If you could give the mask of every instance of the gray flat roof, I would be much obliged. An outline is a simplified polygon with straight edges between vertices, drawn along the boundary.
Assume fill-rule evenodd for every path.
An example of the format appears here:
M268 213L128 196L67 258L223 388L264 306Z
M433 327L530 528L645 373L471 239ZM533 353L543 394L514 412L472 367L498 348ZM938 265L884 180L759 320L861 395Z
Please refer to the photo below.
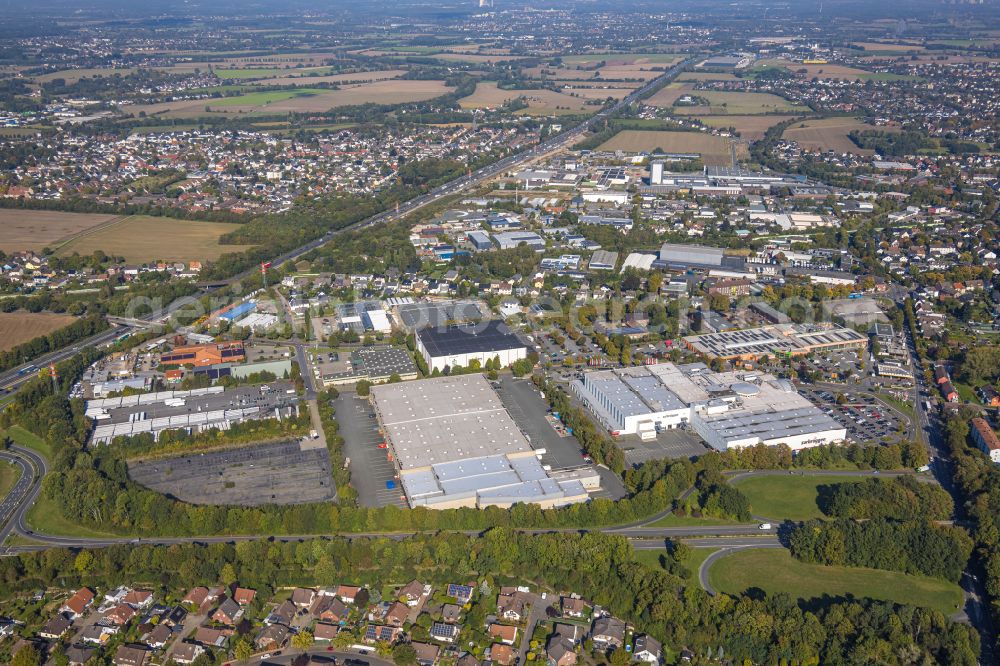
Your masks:
M531 452L532 448L518 428L488 381L480 374L446 377L372 387L372 394L381 423L392 447L401 470L413 469L458 460L501 454Z

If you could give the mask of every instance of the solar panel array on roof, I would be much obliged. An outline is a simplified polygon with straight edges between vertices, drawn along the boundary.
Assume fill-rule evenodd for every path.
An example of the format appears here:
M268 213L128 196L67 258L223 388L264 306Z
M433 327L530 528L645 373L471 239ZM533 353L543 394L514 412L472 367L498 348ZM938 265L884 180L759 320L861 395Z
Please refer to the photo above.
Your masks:
M403 326L410 330L416 330L428 327L441 327L451 323L461 323L481 318L483 315L476 303L471 301L451 301L440 303L425 302L419 303L402 303L396 306Z

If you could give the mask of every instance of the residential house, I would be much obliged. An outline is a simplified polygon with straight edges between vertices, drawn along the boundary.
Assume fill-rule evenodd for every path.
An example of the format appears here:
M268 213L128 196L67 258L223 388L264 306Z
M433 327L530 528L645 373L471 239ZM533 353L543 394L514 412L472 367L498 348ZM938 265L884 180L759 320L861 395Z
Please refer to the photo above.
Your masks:
M586 614L587 605L583 599L576 597L570 597L562 596L561 601L562 616L566 617L581 618Z
M60 614L50 619L39 632L40 637L51 640L58 640L69 631L72 625L72 621L64 615Z
M610 617L602 617L594 621L591 634L592 639L596 647L602 651L614 648L619 648L623 647L625 638L626 626L624 622L616 618Z
M317 622L314 628L314 638L318 641L331 641L336 637L340 630L340 625L323 622Z
M432 624L430 631L431 637L442 642L452 643L457 637L461 628L457 625L440 622L436 622Z
M336 623L346 620L349 613L348 607L337 597L325 595L318 595L310 610L310 614L318 620Z
M549 638L546 645L546 659L548 666L573 666L577 660L576 647L579 641L581 632L577 626L560 623L554 625L553 633Z
M211 616L212 621L229 626L234 626L243 617L244 609L231 598L227 597Z
M282 624L291 625L295 617L295 606L290 599L286 599L264 619L264 624Z
M497 610L499 615L506 620L517 622L526 616L527 612L527 608L530 604L531 599L528 594L508 588L503 588L497 599Z
M456 661L456 666L481 666L479 660L473 655L469 653L465 653ZM497 647L502 647L498 645Z
M493 639L512 646L516 641L518 629L516 626L494 623L489 625L488 632Z
M120 601L136 610L146 609L153 604L153 595L151 591L145 590L130 590Z
M187 593L187 595L182 599L182 603L190 604L198 609L209 600L209 590L205 587L195 587Z
M447 590L447 596L455 598L461 605L471 600L474 590L473 586L457 584L449 584Z
M462 607L456 604L445 603L442 609L442 618L444 622L451 624L457 623L461 617Z
M659 663L662 651L662 647L659 641L647 634L640 634L635 638L634 643L633 656L637 659L644 662L653 664Z
M389 626L398 627L402 627L406 620L410 610L406 604L397 601L391 605L386 614L384 620Z
M515 660L515 653L512 647L504 644L494 644L489 649L489 657L492 662L500 666L511 666Z
M252 589L237 587L233 594L233 598L235 602L242 606L249 605L255 599L256 591Z
M94 624L84 629L77 637L78 641L91 645L103 645L107 643L112 636L116 635L119 631L118 627L105 626Z
M145 634L142 639L144 644L152 650L158 650L164 648L171 638L173 634L170 627L163 624L158 624L150 631Z
M83 615L86 610L94 602L94 592L87 588L81 588L60 607L60 612L67 614L71 620L77 619Z
M345 585L339 585L336 592L336 596L341 599L344 603L353 604L357 596L361 589L360 587Z
M66 648L64 653L68 661L68 666L83 666L89 662L96 654L96 648L73 645Z
M411 646L414 650L416 654L416 659L419 666L433 666L436 664L440 651L439 647L433 644L418 642L412 642Z
M399 599L409 606L413 607L417 605L422 597L425 593L424 585L417 580L413 580L399 590Z
M216 628L206 627L200 627L196 630L193 641L207 647L223 647L228 639L228 633Z
M272 624L264 627L258 634L253 644L260 650L277 649L284 644L289 632L288 626L281 624Z
M180 644L175 647L171 657L176 663L184 665L193 663L205 650L204 647L195 643L189 643L185 642Z
M366 628L364 640L369 643L376 643L381 641L389 643L394 643L402 634L402 629L397 627L392 627L385 625L369 624Z
M148 652L144 648L125 645L123 645L118 648L112 661L115 666L142 666L145 664Z
M292 591L291 600L293 604L300 608L307 608L311 606L316 595L316 590L309 588L297 588Z
M107 611L102 618L105 623L109 623L118 626L124 626L136 615L136 611L129 605L122 603Z

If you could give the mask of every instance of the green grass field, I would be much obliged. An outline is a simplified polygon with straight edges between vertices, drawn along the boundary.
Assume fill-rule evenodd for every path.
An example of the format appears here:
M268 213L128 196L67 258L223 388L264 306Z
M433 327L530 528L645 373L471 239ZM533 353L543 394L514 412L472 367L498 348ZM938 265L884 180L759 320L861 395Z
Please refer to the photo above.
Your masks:
M703 562L713 553L719 549L711 548L690 548L689 556L685 558L684 565L690 573L687 579L689 582L696 583L698 579L698 572ZM653 569L664 570L660 563L659 559L661 555L665 554L665 549L658 549L656 550L634 550L634 557L635 560Z
M50 461L52 456L52 450L48 443L41 438L26 430L20 426L15 425L6 431L0 431L0 437L5 436L9 436L15 444L32 449Z
M805 520L824 517L817 504L818 486L824 485L859 482L865 477L849 477L833 475L811 476L789 475L764 475L737 480L732 484L750 498L752 514L774 519Z
M708 572L709 583L718 591L737 594L752 588L762 589L769 594L787 593L794 598L806 600L819 598L825 595L866 597L903 604L933 608L947 615L959 610L963 601L963 592L957 585L938 579L879 570L848 567L836 567L805 564L794 559L787 550L780 549L739 551L716 561Z
M10 463L3 459L0 463L0 499L5 498L17 482L20 477L21 472L19 466Z

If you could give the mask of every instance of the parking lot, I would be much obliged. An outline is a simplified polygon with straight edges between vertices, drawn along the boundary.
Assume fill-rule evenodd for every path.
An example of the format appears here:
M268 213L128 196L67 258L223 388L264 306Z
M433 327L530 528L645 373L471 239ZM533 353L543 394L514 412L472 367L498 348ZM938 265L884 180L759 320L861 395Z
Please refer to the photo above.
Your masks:
M499 383L498 394L511 416L521 429L529 437L533 448L545 448L546 452L542 457L542 462L556 469L575 467L585 464L580 444L573 435L560 436L546 418L548 406L533 383L529 380L503 376ZM617 499L625 495L625 489L620 479L609 471L598 467L601 477L601 491L592 494L593 497L605 497Z
M848 440L852 442L893 441L898 438L900 428L904 425L898 414L881 404L871 395L854 391L844 392L845 404L837 404L837 396L832 390L810 387L799 387L800 393L806 397L831 417L846 428Z
M361 398L352 393L344 392L333 402L341 433L344 438L344 454L350 459L351 483L357 492L359 505L367 507L381 507L393 504L402 507L407 506L400 483L396 480L394 489L386 488L387 481L395 480L395 467L387 458L388 450L378 447L384 440L378 431L378 424L367 398Z
M845 350L826 353L813 353L809 358L802 361L810 370L817 371L826 379L838 379L842 380L846 377L860 378L863 373L858 353L854 350Z
M640 465L651 460L686 458L703 455L710 450L696 433L683 429L674 429L658 432L655 440L649 441L643 441L636 435L629 435L618 438L617 443L624 453L626 465L632 467Z
M327 448L311 446L309 441L289 440L281 442L142 461L128 462L129 477L141 484L189 503L252 506L266 504L295 504L336 500L336 491L332 478Z

